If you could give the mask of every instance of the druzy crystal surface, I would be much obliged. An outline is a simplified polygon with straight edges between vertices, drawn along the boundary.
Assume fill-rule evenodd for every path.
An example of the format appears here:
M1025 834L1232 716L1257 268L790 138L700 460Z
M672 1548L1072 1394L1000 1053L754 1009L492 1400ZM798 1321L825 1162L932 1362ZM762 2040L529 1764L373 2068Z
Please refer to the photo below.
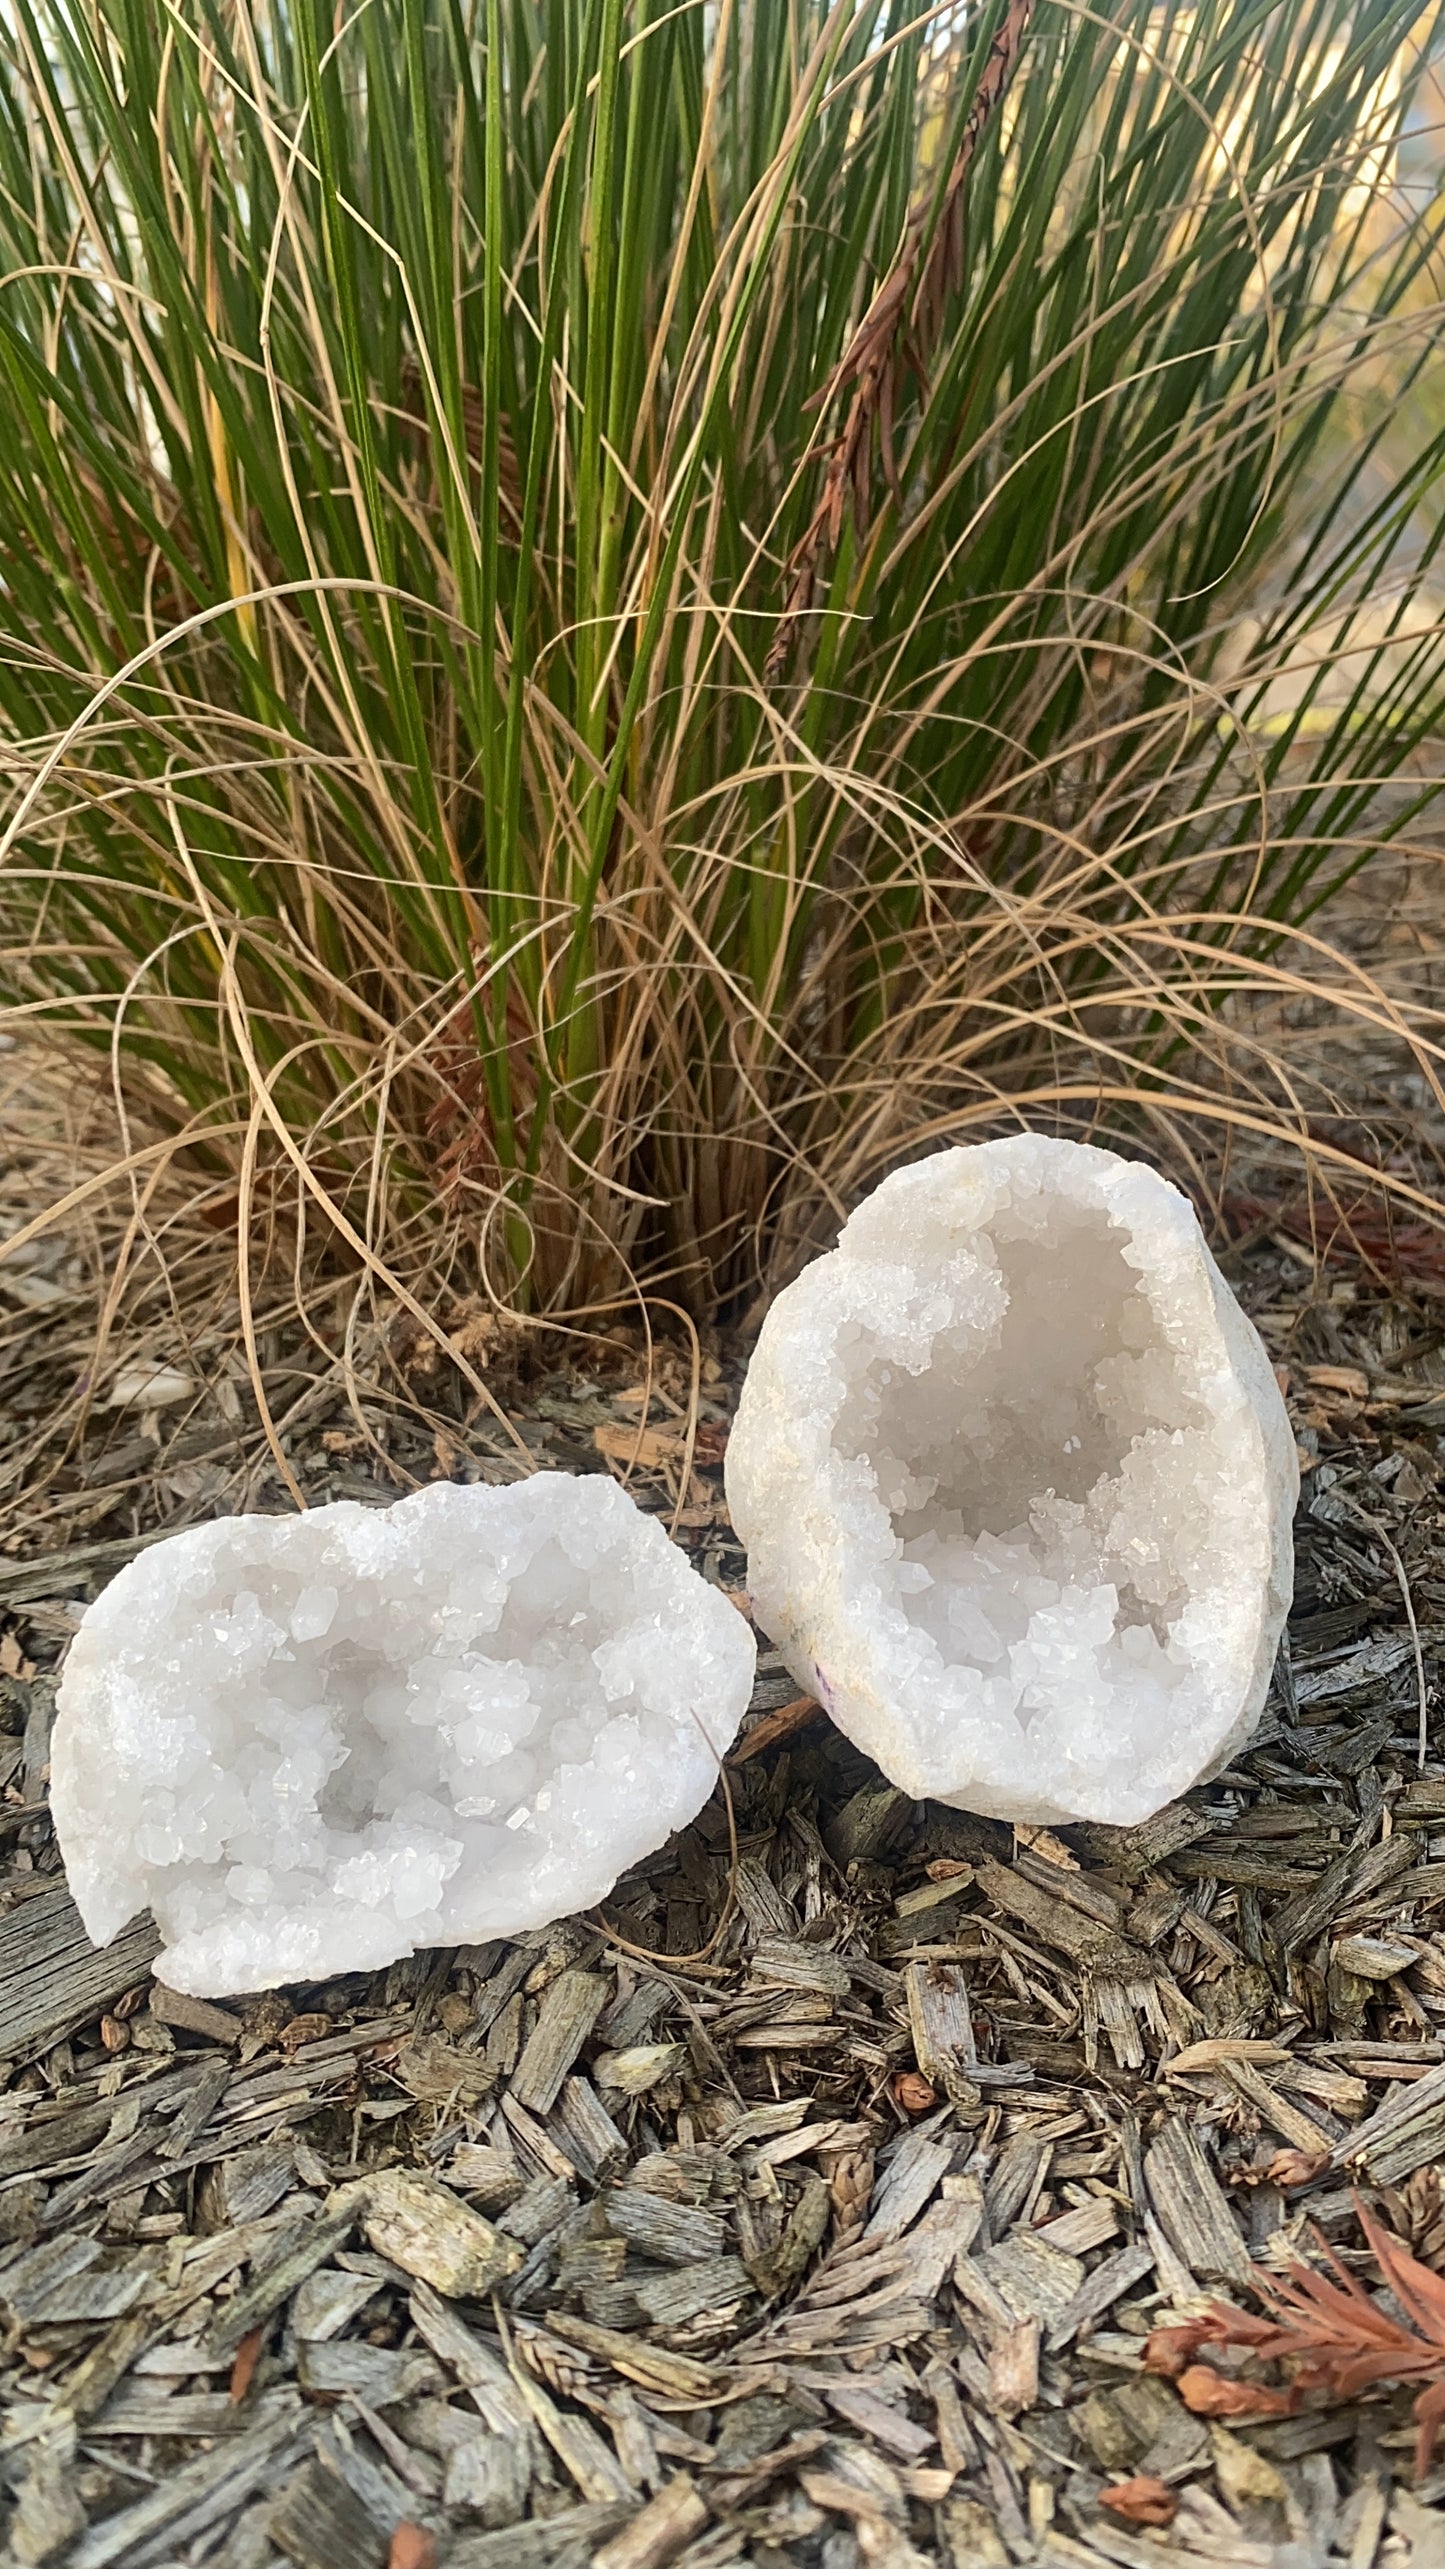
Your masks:
M71 1887L90 1935L103 1942L148 1904L167 1943L156 1970L172 1987L207 1996L376 1967L417 1948L514 1933L588 1906L703 1805L749 1698L756 1651L743 1618L610 1478L544 1473L509 1487L435 1485L382 1510L341 1502L286 1519L248 1515L192 1527L137 1557L87 1610L66 1662L52 1749L52 1804Z
M889 1176L846 1222L837 1245L778 1296L762 1328L726 1457L727 1490L756 1616L797 1678L902 1789L1007 1820L1137 1822L1222 1763L1250 1732L1263 1702L1290 1593L1297 1452L1264 1348L1213 1263L1189 1203L1153 1170L1093 1147L1025 1135L941 1153Z

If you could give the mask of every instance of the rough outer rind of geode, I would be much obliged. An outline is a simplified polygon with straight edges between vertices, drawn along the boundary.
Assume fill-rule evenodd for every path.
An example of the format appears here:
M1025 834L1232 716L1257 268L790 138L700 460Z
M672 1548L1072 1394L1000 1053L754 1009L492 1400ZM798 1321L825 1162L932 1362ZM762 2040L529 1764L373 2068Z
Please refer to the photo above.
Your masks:
M172 1987L207 1996L377 1967L417 1948L516 1933L590 1905L705 1802L750 1696L756 1649L743 1618L611 1479L546 1473L509 1487L434 1485L382 1510L341 1502L286 1519L249 1515L193 1527L143 1553L88 1608L65 1666L52 1752L52 1805L71 1887L90 1935L103 1942L148 1904L168 1943L157 1970Z
M1151 1169L1092 1147L1027 1135L944 1152L889 1176L847 1221L837 1245L777 1297L760 1334L728 1449L725 1481L757 1619L798 1679L903 1790L1009 1820L1137 1822L1229 1759L1259 1716L1291 1592L1297 1450L1261 1341L1214 1265L1187 1200Z

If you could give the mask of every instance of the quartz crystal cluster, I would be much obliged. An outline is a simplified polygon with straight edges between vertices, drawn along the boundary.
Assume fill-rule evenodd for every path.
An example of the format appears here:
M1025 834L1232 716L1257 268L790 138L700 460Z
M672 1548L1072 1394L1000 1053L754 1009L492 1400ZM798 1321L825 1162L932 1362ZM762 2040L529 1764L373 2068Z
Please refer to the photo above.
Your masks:
M1293 1435L1262 1345L1214 1265L1187 1200L1153 1171L1096 1148L1026 1135L942 1153L889 1176L847 1222L837 1245L778 1297L765 1321L729 1445L725 1477L756 1616L795 1676L904 1790L1010 1820L1137 1822L1223 1762L1250 1731L1264 1698L1291 1589L1291 1520L1299 1483Z
M515 1933L591 1904L706 1801L750 1695L756 1653L744 1619L610 1478L543 1473L510 1488L433 1486L380 1511L341 1502L290 1519L242 1516L193 1527L140 1555L87 1611L65 1667L52 1755L52 1802L72 1890L90 1935L103 1941L149 1904L167 1942L157 1970L174 1988L209 1996L378 1966L419 1947Z

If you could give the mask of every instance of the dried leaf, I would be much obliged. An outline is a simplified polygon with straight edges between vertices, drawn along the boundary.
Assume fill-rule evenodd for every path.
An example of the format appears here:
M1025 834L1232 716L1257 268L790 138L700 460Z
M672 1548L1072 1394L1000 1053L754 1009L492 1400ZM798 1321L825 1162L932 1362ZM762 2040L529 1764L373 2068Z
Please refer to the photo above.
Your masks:
M240 2343L233 2360L229 2381L229 2396L232 2403L238 2406L244 2401L252 2381L264 2339L264 2325L258 2325L249 2331Z
M404 2520L396 2526L392 2534L388 2554L387 2569L436 2569L437 2549L434 2535L412 2521Z
M1185 2404L1194 2414L1212 2417L1229 2416L1292 2416L1298 2404L1298 2391L1285 2393L1223 2374L1210 2365L1191 2365L1178 2377L1178 2390Z
M1254 2269L1254 2288L1271 2314L1264 2318L1218 2301L1196 2318L1152 2332L1145 2351L1145 2370L1177 2380L1180 2396L1194 2413L1209 2416L1291 2414L1304 2394L1321 2392L1345 2401L1381 2384L1425 2381L1415 2405L1418 2471L1428 2469L1436 2436L1445 2424L1445 2278L1423 2264L1357 2200L1357 2215L1386 2286L1407 2317L1403 2321L1359 2284L1320 2239L1334 2279L1296 2260L1281 2276ZM1192 2359L1205 2344L1246 2349L1257 2357L1296 2367L1286 2393L1233 2377Z
M1098 2503L1126 2523L1163 2528L1173 2522L1179 2503L1177 2494L1155 2476L1143 2475L1122 2481L1102 2490Z
M920 2115L930 2112L936 2104L936 2093L930 2082L917 2071L904 2071L895 2076L892 2082L891 2091L895 2101L909 2115Z

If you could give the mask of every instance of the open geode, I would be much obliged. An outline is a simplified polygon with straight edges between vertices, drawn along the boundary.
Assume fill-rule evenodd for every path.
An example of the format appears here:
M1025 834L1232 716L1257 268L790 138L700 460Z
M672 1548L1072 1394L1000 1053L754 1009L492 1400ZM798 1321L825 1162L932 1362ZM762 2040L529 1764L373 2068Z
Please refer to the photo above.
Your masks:
M1155 1172L1094 1147L1026 1135L942 1153L889 1176L847 1221L837 1244L776 1299L760 1334L727 1453L726 1482L756 1617L796 1677L905 1791L1010 1820L1138 1822L1228 1758L1258 1718L1290 1596L1297 1454L1282 1400L1261 1343L1215 1267L1187 1201Z
M71 1888L89 1933L102 1942L149 1904L167 1941L157 1969L174 1988L205 1996L378 1967L418 1947L512 1934L590 1905L706 1801L750 1696L756 1652L744 1619L610 1478L545 1473L508 1487L434 1485L382 1510L342 1502L287 1519L249 1515L193 1527L141 1554L86 1611L63 1673L52 1753L52 1805Z

